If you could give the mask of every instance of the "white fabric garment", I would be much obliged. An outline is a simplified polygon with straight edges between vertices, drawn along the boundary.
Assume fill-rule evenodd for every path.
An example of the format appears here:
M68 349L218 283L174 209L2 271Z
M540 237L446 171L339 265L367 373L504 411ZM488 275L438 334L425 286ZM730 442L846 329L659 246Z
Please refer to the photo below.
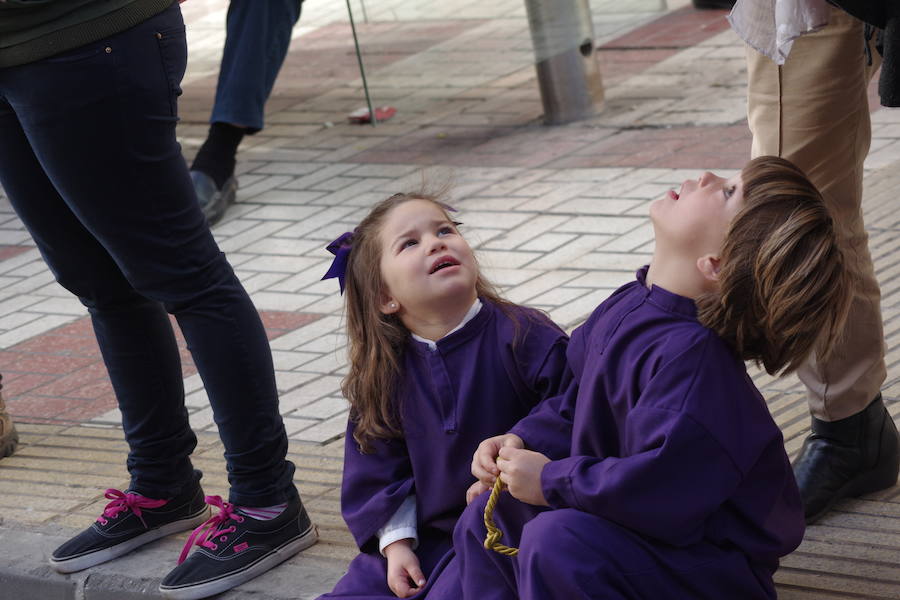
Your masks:
M830 8L826 0L738 0L727 18L733 29L747 44L779 65L784 64L789 54L794 41L802 35L814 32L827 25Z
M416 521L417 517L415 495L409 495L388 522L376 532L379 539L379 551L384 556L384 550L387 546L396 541L409 538L413 540L412 547L414 549L418 546L417 525Z

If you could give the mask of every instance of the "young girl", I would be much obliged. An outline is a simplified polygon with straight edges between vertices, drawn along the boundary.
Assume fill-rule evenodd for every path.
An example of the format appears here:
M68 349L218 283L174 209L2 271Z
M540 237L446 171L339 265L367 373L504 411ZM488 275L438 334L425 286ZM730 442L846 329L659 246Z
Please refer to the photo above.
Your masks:
M799 545L804 531L803 510L779 430L745 369L744 360L754 360L772 374L792 371L817 345L826 353L847 312L850 288L830 217L817 190L796 167L781 158L763 157L751 161L738 176L726 180L707 173L654 202L650 211L657 241L651 264L597 308L584 325L574 332L566 355L574 380L564 393L545 402L505 434L483 441L475 455L472 472L487 486L499 475L511 494L502 494L493 517L504 535L502 544L521 547L517 557L511 558L483 549L485 494L469 506L456 527L454 542L465 598L555 599L776 598L772 577L780 558Z
M565 363L566 335L543 314L503 301L481 276L474 256L441 203L428 195L397 194L375 206L353 233L344 234L328 248L337 256L327 276L338 276L346 293L350 368L342 388L352 407L347 433L341 511L361 551L328 598L404 598L421 591L440 561L448 561L453 526L465 507L467 487L472 483L470 458L480 440L507 430L541 400L558 392Z

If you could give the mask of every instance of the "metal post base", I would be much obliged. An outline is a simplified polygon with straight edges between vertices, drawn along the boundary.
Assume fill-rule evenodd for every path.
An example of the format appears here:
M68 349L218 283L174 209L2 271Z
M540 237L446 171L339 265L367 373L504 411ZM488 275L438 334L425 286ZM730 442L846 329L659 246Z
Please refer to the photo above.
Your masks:
M602 105L604 94L600 70L596 58L593 28L588 0L526 0L526 4L536 60L536 68L544 111L544 119L546 124L561 124L589 117L597 113Z

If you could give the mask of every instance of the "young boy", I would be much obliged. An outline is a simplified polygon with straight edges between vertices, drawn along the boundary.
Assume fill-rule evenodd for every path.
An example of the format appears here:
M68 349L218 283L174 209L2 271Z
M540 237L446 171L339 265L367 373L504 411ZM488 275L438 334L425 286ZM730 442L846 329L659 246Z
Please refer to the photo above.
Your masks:
M755 360L771 373L793 370L818 343L826 353L848 310L849 286L831 218L816 190L796 167L779 158L763 157L751 161L737 177L727 180L706 173L653 203L650 212L657 238L652 263L607 299L573 335L566 356L574 381L562 395L546 400L506 434L482 441L473 459L473 474L487 487L499 474L511 493L501 495L494 516L507 544L521 546L517 557L511 558L483 549L485 494L467 508L453 533L464 597L541 599L776 598L772 577L780 558L800 544L804 529L803 510L779 430L745 369L744 360Z

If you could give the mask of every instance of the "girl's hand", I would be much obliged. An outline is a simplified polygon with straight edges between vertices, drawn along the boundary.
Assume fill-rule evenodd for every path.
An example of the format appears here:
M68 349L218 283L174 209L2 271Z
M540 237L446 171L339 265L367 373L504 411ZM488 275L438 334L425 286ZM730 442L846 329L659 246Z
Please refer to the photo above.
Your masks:
M486 439L480 443L473 457L471 470L473 475L488 488L493 486L495 480L500 471L497 466L496 459L502 447L524 448L524 442L520 437L514 434L504 434Z
M407 598L417 593L425 585L426 580L421 570L419 561L413 550L409 539L403 539L392 543L385 547L384 554L387 559L387 583L392 592L399 598Z
M472 500L473 500L486 491L490 490L492 486L489 486L480 481L476 481L468 489L466 493L466 503L470 504Z
M549 458L537 452L507 446L500 449L497 464L501 474L501 478L508 488L511 495L521 501L529 504L541 506L548 506L541 487L541 475L544 465L550 462Z

